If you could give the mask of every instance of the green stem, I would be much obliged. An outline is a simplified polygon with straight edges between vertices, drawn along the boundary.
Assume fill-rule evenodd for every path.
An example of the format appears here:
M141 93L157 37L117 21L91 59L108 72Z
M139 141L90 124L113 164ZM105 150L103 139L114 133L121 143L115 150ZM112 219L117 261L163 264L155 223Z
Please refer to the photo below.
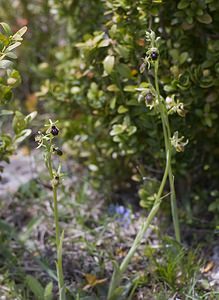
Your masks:
M155 86L158 98L159 104L159 108L162 124L164 136L165 144L165 152L169 151L170 157L169 179L169 181L171 194L170 192L171 208L171 210L176 240L180 243L180 232L178 214L175 189L174 181L174 177L172 171L172 164L171 160L172 156L172 146L170 140L171 136L171 132L169 122L168 115L164 106L161 99L160 95L158 79L158 73L159 59L155 64Z
M60 249L60 232L59 221L58 206L57 189L57 185L53 183L54 177L53 173L52 160L50 149L52 147L48 147L48 155L46 158L46 164L50 177L50 179L52 183L53 195L53 210L55 225L55 238L56 242L57 262L56 264L58 281L59 293L59 299L61 300L65 300L64 281L63 271L62 264L62 249Z
M59 292L60 300L64 300L65 298L63 290L64 284L64 280L62 264L62 255L60 255L60 250L61 252L60 245L60 236L59 219L58 210L57 191L57 187L55 186L53 186L53 191L54 209L54 217L55 223L56 241L57 259L57 272L58 278Z
M158 193L155 200L154 204L150 212L141 229L137 235L135 240L127 255L124 259L120 267L120 270L123 274L127 268L128 264L130 260L134 254L137 248L140 244L143 237L146 231L151 223L157 212L159 208L161 201L161 197L164 189L168 174L170 165L169 154L167 153L166 165L165 170L160 187L159 188Z
M175 233L176 240L180 243L181 241L180 233L180 229L179 222L177 205L175 187L174 180L174 176L172 170L172 165L170 166L169 175L170 190L171 192L170 196L171 202L171 207L173 222ZM170 142L171 134L169 122L168 115L166 112L166 121L168 133L169 148L172 149L171 143Z
M173 222L175 233L176 241L180 243L181 242L180 231L179 221L178 216L178 212L176 198L175 188L174 181L174 177L172 173L172 169L170 166L169 174L169 178L171 194L170 195L171 203L171 207Z
M107 300L113 299L112 298L115 290L119 285L122 279L122 275L126 270L133 256L141 242L142 239L145 233L150 225L158 210L160 206L161 201L161 197L166 183L169 171L170 163L169 151L168 153L167 151L166 164L166 165L164 173L161 184L158 191L154 204L147 218L143 224L134 241L133 244L128 253L121 264L118 270L115 270L111 280L110 286L109 288Z
M56 241L57 255L58 253L59 242L60 236L59 222L58 209L57 192L57 187L55 186L53 186L53 205L54 213L55 229L56 237Z

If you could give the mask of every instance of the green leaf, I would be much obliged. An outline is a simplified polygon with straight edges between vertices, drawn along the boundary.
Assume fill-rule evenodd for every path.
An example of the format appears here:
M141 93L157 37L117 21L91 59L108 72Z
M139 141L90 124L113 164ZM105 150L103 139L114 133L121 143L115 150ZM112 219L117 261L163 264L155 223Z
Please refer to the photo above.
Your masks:
M143 200L139 200L141 201L139 203L142 208L148 208L148 207L147 203Z
M1 60L0 63L0 69L8 69L12 67L13 63L9 60Z
M178 9L184 9L189 6L190 2L191 1L185 0L181 0L177 6Z
M123 133L126 128L126 126L119 124L115 125L113 125L111 132L110 130L110 135L113 136Z
M115 61L115 57L111 55L110 55L106 56L106 57L103 62L104 69L107 75L111 74L112 70L113 70Z
M189 56L188 52L183 52L182 54L181 52L179 59L179 63L182 64L187 60Z
M0 84L0 104L5 104L11 100L13 95L10 87L6 86L1 86Z
M128 59L129 57L130 49L126 46L118 45L115 49L115 50L119 55L125 59Z
M164 87L164 91L168 92L172 92L175 91L175 87L174 87L170 85L165 85Z
M98 47L99 48L108 47L110 44L110 39L103 39L103 40L99 42Z
M135 126L129 126L127 130L128 134L128 136L130 136L134 134L137 130L137 127Z
M14 86L16 83L16 79L14 78L8 78L7 80L7 84L10 86Z
M19 42L15 42L15 43L11 45L8 47L7 48L8 53L9 52L21 45L21 43Z
M53 298L52 289L53 291L53 284L51 281L50 284L49 282L45 288L44 293L44 300L52 300Z
M37 116L37 111L33 111L35 112L32 112L25 117L24 119L27 125L28 124Z
M13 37L14 40L18 41L22 40L22 36L26 33L27 29L27 27L25 26L23 27L14 34Z
M26 282L28 287L34 295L35 296L37 300L43 300L44 298L44 290L42 285L41 284L37 279L30 275L27 275L26 278Z
M121 279L122 275L120 271L120 268L117 262L115 261L112 262L114 269L113 274L111 280L108 293L108 298L106 299L113 300L119 299L123 290L122 287L120 287L116 288L116 286L120 284Z
M22 130L17 136L16 134L15 143L18 144L25 140L31 133L32 132L31 129L24 129L26 130Z
M131 77L131 71L129 67L125 64L120 63L117 67L118 68L116 68L119 73L122 77L129 78Z
M186 18L186 22L191 25L194 21L192 16L187 16Z
M103 39L104 33L105 32L97 32L99 33L96 32L94 37L93 38L93 46L95 46L96 47L99 42Z
M197 19L200 23L207 24L213 23L212 22L212 17L207 13L203 14L202 16L198 16Z
M169 52L169 53L172 57L174 61L178 61L179 57L179 50L175 49L171 49Z
M111 92L118 92L119 90L119 88L114 84L110 84L112 85L107 86L107 90Z
M66 286L63 286L60 291L60 295L59 300L66 300L65 287Z
M16 231L14 227L10 224L8 223L4 220L0 219L0 228L1 232L3 232L7 233L8 236L11 236L16 237L17 232Z
M208 127L212 127L213 123L212 125L212 121L211 118L207 116L206 118L205 116L205 120L204 120L206 124Z
M110 101L110 107L111 109L115 109L116 101L116 97L113 97Z
M7 80L7 84L11 87L9 88L14 88L18 86L21 82L21 78L19 72L17 70L13 70L10 72L8 72L8 76L9 76Z
M5 32L7 35L11 35L12 33L10 26L6 23L2 22L0 24L3 28Z
M18 237L19 240L23 243L29 239L31 234L36 227L40 224L42 223L43 218L42 216L40 217L32 218L28 224L26 225L26 229L25 231L20 233Z
M12 115L15 113L13 111L7 110L1 110L0 112L0 116Z
M117 108L119 109L117 110L119 114L122 114L128 111L128 110L125 106L121 105Z
M98 171L98 166L94 164L89 164L88 166L89 170L93 171L94 172Z
M125 86L123 90L126 92L136 92L136 86L132 85L128 85L126 86Z
M26 124L25 119L23 115L23 114L18 111L17 112L16 110L15 115L12 122L12 126L15 133L15 134L19 134L20 132L26 128Z
M5 52L5 56L10 58L13 59L17 59L17 55L15 53L11 52L7 52L6 54Z
M44 259L37 256L34 257L34 258L42 269L43 270L54 280L57 281L57 279L58 281L57 276L54 270L52 269L51 268L46 260L42 260Z
M110 107L111 109L115 109L116 105L116 97L113 97L110 101Z

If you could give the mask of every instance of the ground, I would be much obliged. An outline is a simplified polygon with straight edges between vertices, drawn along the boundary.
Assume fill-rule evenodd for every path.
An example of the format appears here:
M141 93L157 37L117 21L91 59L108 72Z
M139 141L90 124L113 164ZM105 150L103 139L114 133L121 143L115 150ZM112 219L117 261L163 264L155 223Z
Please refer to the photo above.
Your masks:
M66 176L59 191L59 206L61 226L64 231L63 254L63 268L70 297L74 299L106 299L106 293L113 268L112 261L121 262L131 245L148 212L134 209L129 206L125 207L119 203L109 206L102 196L91 188L87 179L87 175L83 168L73 161L63 159L63 168ZM57 290L56 283L53 214L51 204L51 190L44 167L43 158L39 150L35 150L31 153L27 147L23 147L11 159L11 164L4 164L4 171L0 187L1 202L0 225L2 247L0 251L0 299L35 299L28 284L28 275L36 278L44 286L51 280L54 284L54 296ZM195 251L189 247L185 240L184 246L177 245L172 238L163 236L164 231L158 229L162 226L161 217L154 220L153 224L147 232L125 276L123 284L132 299L170 299L174 300L195 299L218 299L216 293L219 289L219 248L216 242L211 238L211 245L204 245L202 249Z

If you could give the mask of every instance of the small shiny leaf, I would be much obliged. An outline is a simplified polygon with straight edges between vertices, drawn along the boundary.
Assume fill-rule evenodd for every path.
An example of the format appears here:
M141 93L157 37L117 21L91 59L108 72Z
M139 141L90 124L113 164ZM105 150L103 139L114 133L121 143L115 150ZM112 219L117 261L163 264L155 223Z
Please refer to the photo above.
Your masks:
M12 33L10 26L6 23L2 22L0 24L3 28L5 32L7 35L11 35Z
M108 75L111 74L112 71L114 67L115 61L115 57L111 55L109 55L104 59L103 63L104 69L107 75L108 73Z
M207 13L206 13L202 15L197 17L197 20L201 23L205 24L209 24L212 23L212 17Z
M0 69L8 69L12 67L13 63L9 60L1 60L0 63Z
M121 105L118 107L118 113L121 114L122 114L128 111L128 110L125 106Z
M27 29L27 27L25 26L23 27L16 32L13 36L13 39L18 41L22 40L22 36L26 33Z

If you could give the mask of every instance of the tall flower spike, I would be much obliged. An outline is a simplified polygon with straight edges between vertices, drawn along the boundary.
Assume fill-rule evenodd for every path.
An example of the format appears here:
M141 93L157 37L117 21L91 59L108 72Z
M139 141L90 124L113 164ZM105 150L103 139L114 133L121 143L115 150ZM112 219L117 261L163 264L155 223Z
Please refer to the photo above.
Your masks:
M160 37L158 37L156 38L155 34L152 30L146 32L146 41L150 44L148 50L144 59L143 58L143 62L140 67L140 72L143 73L147 65L148 69L150 69L152 63L153 65L159 56L159 52L158 47Z

